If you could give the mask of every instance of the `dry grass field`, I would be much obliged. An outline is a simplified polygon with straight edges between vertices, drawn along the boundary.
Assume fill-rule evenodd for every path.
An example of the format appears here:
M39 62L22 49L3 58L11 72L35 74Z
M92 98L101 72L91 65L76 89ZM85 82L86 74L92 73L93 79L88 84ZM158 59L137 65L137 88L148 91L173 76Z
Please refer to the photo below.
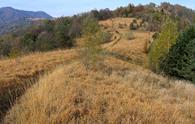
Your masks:
M85 71L85 68L77 62L66 66L61 66L50 74L47 75L40 79L40 81L31 88L12 109L7 115L5 119L5 124L22 124L24 123L29 124L33 123L40 124L55 124L68 123L73 124L77 123L86 124L130 124L128 123L137 124L191 124L195 123L195 86L181 81L173 81L151 73L146 73L143 71L137 71L127 66L122 66L126 64L121 62L121 66L115 69L106 66L99 70L93 71ZM117 60L115 64L118 64ZM108 57L108 62L110 61Z
M77 124L77 123L84 124L146 124L195 124L195 86L189 82L170 79L156 74L147 69L147 53L144 51L146 46L153 34L152 32L146 32L139 30L132 32L135 37L134 39L128 40L125 35L129 30L129 25L133 19L125 18L116 18L111 20L101 21L100 24L105 27L105 31L110 31L113 35L112 42L104 44L102 46L106 52L103 63L99 68L87 71L77 58L77 47L71 50L50 52L46 53L38 53L16 59L0 61L0 92L9 93L9 88L13 89L38 74L47 71L32 87L27 89L25 93L17 101L7 113L3 123L8 124L60 124L64 123ZM119 23L125 25L124 28L119 28Z
M26 87L31 85L31 83L35 82L32 80L35 80L43 73L55 68L55 67L70 61L75 58L76 54L73 50L61 51L57 51L45 53L35 53L24 57L8 60L1 60L0 63L0 114L9 107L9 103L15 100L14 96L15 97L19 95L20 95L21 90Z
M142 21L138 19L138 20L135 18L126 18L116 17L118 18L109 19L104 21L100 21L100 25L101 24L107 27L115 27L113 28L118 29L119 25L120 24L124 25L128 27L129 27L130 23L133 22L134 19L136 19L138 23L138 24Z
M135 38L131 39L133 40L128 40L125 35L126 35L126 33L130 32L129 27L130 23L135 19L133 18L115 18L115 19L103 21L100 22L100 24L108 28L105 30L113 31L114 33L117 37L121 37L119 41L114 41L110 43L104 45L103 47L107 49L108 51L116 53L122 56L124 56L128 58L135 64L144 65L142 66L147 66L147 60L146 47L147 43L151 40L153 34L154 34L153 32L139 31L140 30L135 31L131 31ZM119 27L119 24L121 24L125 26L122 28L117 28ZM141 20L137 20L138 24L142 21ZM117 32L119 33L116 33ZM118 36L119 35L121 36Z

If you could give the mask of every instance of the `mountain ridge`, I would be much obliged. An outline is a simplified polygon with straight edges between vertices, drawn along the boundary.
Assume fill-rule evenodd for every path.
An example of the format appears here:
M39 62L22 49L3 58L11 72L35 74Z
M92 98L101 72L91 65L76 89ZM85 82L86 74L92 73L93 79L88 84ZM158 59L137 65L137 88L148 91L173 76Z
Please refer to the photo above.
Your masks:
M26 25L30 24L33 20L34 19L53 19L53 17L46 13L42 11L29 11L21 10L10 7L3 7L1 8L0 9L0 34L4 34L11 31L15 29L15 27L22 25Z

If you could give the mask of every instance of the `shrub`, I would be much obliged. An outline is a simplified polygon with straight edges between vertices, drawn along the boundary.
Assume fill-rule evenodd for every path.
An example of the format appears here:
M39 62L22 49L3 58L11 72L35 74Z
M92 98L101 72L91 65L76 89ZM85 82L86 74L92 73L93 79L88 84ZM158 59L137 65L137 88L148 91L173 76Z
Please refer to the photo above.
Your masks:
M52 50L54 47L54 38L52 37L55 37L51 34L47 32L41 32L39 35L35 44L35 47L37 51L45 51Z
M153 71L158 72L160 71L160 66L159 68L160 64L159 66L160 61L166 57L168 53L170 48L176 43L177 35L178 37L177 25L173 22L171 20L167 20L165 24L163 26L161 32L157 38L152 42L149 53L149 66Z
M0 40L0 55L8 57L13 48L16 47L17 48L19 44L15 42L18 40L14 39L15 38L11 35L4 35L6 36L2 36Z
M129 30L136 30L140 27L139 26L137 22L138 21L134 19L132 23L131 23L129 28L131 29Z
M132 31L130 31L126 33L125 36L127 40L131 40L136 38L135 37Z
M145 22L146 21L142 20L141 19L140 26L144 26L145 24Z
M155 40L159 37L159 33L155 33L152 35L152 39Z
M144 51L145 53L149 53L150 49L151 49L151 45L153 42L154 41L159 37L159 33L155 33L152 35L152 39L148 41L146 41L144 47Z
M11 47L11 42L9 41L3 41L5 42L1 42L0 45L0 54L3 56L9 56L9 54L11 51L12 45Z
M17 50L18 49L14 49L12 50L11 50L9 54L9 58L15 58L21 55L21 51Z
M57 20L55 25L54 28L55 43L57 48L65 48L65 47L69 48L73 46L74 45L74 41L69 35L69 31L71 27L71 20L69 18L65 17L66 18L61 18Z
M148 25L143 19L140 23L140 30L145 31L147 30L147 25Z
M112 34L108 32L101 32L100 36L101 34L101 43L106 43L111 41L112 40L111 37L112 39Z
M171 76L173 76L185 79L190 80L194 82L195 80L195 42L195 27L193 26L192 26L182 33L180 34L176 44L171 48L166 58L161 63L161 67L165 73Z

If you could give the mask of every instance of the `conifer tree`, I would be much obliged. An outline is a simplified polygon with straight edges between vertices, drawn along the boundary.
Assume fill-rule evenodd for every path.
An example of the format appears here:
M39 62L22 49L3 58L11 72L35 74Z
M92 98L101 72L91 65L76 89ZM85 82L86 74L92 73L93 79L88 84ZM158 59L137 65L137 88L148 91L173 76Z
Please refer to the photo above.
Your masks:
M161 64L161 69L163 69L165 73L169 75L193 81L195 81L195 27L193 26L192 26L182 33L180 35L178 39L176 44L171 48L169 54L168 52L167 58L162 61Z

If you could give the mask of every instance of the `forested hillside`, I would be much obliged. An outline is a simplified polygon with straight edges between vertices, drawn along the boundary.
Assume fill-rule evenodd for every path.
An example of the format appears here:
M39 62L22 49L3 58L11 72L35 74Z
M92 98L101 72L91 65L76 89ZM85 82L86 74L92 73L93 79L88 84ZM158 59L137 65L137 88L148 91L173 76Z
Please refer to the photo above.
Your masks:
M53 17L42 11L35 12L31 11L18 10L11 7L2 7L4 8L0 8L0 35L3 34L15 31L18 28L24 27L26 24L26 26L31 24L33 19L52 19Z
M45 51L62 48L71 48L74 44L74 39L81 36L82 21L88 16L94 17L98 20L103 20L112 18L117 17L133 17L142 20L140 27L142 27L142 30L149 31L160 31L162 25L168 17L178 23L178 28L181 30L191 24L195 21L195 12L192 10L182 6L178 5L172 5L168 3L162 3L159 7L153 3L151 3L147 5L142 5L134 6L132 3L125 7L120 7L112 11L108 9L104 9L97 11L98 10L93 10L89 12L76 15L72 17L63 17L53 20L43 20L37 21L29 26L21 28L19 27L15 29L14 33L7 34L0 37L0 56L6 56L10 57L17 56L30 52L37 51ZM6 23L11 23L12 21L16 22L21 20L21 19L25 20L28 18L47 18L51 19L52 17L42 12L37 12L37 13L21 11L15 10L11 8L4 8L0 11L7 10L9 11L5 11L11 14L10 16L5 16L6 18L2 18L0 21L1 22L7 18L9 21L6 21ZM131 28L139 28L135 21ZM1 12L1 15L3 16L6 14ZM27 22L24 20L23 25ZM1 28L1 32L2 30L5 28Z

